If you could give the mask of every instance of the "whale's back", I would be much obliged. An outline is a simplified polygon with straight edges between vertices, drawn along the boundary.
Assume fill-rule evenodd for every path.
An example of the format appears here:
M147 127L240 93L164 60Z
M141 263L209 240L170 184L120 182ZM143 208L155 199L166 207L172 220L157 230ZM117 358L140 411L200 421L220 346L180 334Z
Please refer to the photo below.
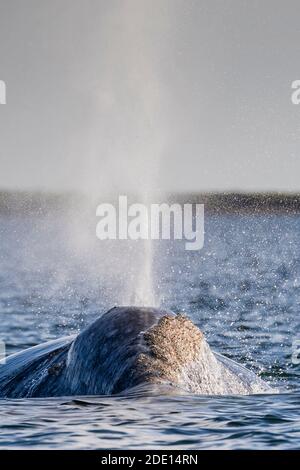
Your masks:
M0 396L13 397L33 397L116 394L146 384L150 386L167 385L182 391L200 394L244 394L270 392L270 388L253 373L220 355L213 353L199 328L183 315L176 315L169 311L150 308L124 307L115 307L103 315L76 336L66 338L35 347L9 357L6 364L0 366Z
M115 307L102 316L82 332L73 343L68 354L67 371L67 379L73 393L86 394L88 389L93 394L115 394L149 380L149 368L143 368L141 362L142 358L149 354L149 347L146 340L147 333L165 317L176 317L172 312L151 308L125 307ZM86 362L88 357L88 367ZM93 369L93 374L89 373Z
M56 371L60 364L64 363L69 348L75 336L69 336L41 344L13 354L0 362L0 396L16 398L21 397L44 396L52 396L59 395L60 387L59 381L57 381Z

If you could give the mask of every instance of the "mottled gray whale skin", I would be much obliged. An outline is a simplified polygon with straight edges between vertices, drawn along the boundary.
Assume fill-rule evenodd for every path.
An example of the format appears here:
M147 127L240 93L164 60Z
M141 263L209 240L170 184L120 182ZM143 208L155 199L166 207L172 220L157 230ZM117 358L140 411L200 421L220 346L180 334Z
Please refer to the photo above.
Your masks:
M253 373L227 358L211 351L200 330L185 315L176 315L172 312L153 308L123 307L115 307L100 317L77 335L49 342L10 356L0 366L0 397L12 398L99 395L109 395L123 393L144 385L151 387L166 385L179 392L214 395L262 393L269 393L274 391Z

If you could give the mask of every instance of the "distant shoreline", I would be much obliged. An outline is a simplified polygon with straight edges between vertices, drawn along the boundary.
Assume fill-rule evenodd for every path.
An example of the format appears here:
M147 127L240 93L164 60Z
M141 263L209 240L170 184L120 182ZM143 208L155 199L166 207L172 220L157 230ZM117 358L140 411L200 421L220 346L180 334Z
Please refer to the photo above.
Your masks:
M201 203L205 205L205 212L213 214L250 214L269 213L296 214L300 213L300 193L293 193L271 192L262 193L240 192L224 192L198 193L194 192L192 193L174 193L162 196L157 195L153 201L157 203L167 202L170 203ZM0 191L0 215L21 214L41 215L53 212L63 212L82 207L91 206L91 200L84 194L73 192L63 193L12 191ZM116 196L106 196L94 198L96 208L97 203L105 202L115 202ZM132 195L131 199L139 203L140 195L136 196Z

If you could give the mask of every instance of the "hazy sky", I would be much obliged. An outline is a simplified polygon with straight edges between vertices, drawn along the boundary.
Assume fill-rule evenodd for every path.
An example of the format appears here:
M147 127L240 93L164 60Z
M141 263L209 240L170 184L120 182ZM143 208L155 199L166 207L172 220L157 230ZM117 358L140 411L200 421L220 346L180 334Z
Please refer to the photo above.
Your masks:
M300 78L300 1L273 0L0 0L0 79L7 83L7 104L0 107L0 188L63 189L88 189L92 191L149 188L192 190L300 190L300 107L291 103L291 82Z

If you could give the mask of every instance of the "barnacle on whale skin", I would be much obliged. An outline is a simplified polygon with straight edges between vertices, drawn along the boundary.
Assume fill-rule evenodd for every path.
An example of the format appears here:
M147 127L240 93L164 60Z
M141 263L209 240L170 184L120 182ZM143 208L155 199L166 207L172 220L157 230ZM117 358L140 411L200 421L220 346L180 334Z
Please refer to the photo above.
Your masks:
M138 356L137 362L138 366L148 377L148 381L155 382L163 379L169 381L178 381L182 372L182 368L197 358L203 338L201 331L183 314L177 315L165 315L159 320L157 324L149 328L143 335L145 342L149 348L148 353L143 353Z

